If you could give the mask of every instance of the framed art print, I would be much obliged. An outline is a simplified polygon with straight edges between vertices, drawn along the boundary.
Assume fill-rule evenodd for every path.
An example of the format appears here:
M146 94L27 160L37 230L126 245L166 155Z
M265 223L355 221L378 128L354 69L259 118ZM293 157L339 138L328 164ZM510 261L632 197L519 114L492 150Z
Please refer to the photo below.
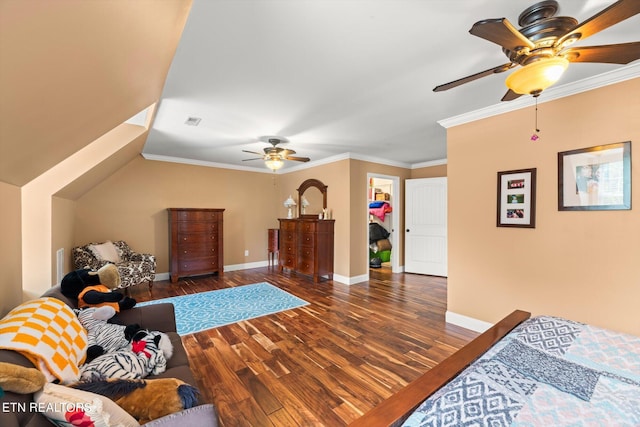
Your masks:
M536 173L536 168L526 169L498 172L497 205L497 227L512 227L535 228Z
M631 141L623 142L562 152L558 153L558 211L574 210L631 210Z

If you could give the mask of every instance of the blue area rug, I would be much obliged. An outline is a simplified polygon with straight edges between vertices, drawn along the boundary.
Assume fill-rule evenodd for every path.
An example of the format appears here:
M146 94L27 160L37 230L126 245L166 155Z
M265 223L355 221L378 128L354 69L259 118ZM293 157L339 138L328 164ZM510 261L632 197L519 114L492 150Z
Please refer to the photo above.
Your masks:
M213 328L286 310L308 305L309 303L268 283L259 283L218 290L139 303L136 305L141 306L169 302L175 306L177 331L179 335L186 335Z

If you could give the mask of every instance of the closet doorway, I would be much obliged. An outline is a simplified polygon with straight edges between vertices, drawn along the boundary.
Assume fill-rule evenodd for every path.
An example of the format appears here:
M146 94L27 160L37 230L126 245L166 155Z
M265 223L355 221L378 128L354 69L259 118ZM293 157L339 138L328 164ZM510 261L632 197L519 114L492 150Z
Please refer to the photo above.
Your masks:
M402 272L399 263L399 240L401 208L400 189L400 177L369 173L367 173L367 207L366 211L368 227L367 244L369 268L381 269L396 273ZM378 266L376 258L380 260L380 268Z

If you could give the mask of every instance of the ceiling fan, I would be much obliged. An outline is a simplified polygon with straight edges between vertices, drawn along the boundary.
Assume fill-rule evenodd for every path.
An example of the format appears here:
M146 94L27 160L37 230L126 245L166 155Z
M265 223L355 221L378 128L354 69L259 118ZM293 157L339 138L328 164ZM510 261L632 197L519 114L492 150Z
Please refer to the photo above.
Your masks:
M297 157L292 155L297 153L294 150L277 147L278 144L283 143L287 143L289 139L279 136L264 136L259 138L259 139L272 145L273 146L264 148L264 155L258 152L246 150L241 150L244 152L260 155L261 157L247 159L243 159L243 161L264 160L267 167L275 172L283 166L285 160L304 162L310 161L310 158L306 157Z
M518 23L522 28L517 29L505 18L480 20L473 25L469 32L474 35L500 45L510 62L436 87L435 92L444 91L492 74L504 72L519 65L520 68L507 77L506 84L509 89L501 101L513 100L524 94L529 94L536 97L545 89L556 83L571 62L580 62L626 64L640 58L640 42L635 42L596 46L568 47L573 44L639 13L640 9L640 0L619 0L581 23L572 17L554 16L558 10L558 2L554 0L547 0L536 3L519 14Z

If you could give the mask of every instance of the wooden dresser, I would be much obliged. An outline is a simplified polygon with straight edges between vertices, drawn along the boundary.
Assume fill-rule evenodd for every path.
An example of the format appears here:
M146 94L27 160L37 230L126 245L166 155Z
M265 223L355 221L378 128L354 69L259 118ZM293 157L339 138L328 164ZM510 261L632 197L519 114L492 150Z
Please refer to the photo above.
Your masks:
M314 282L319 282L320 278L324 276L331 280L333 279L334 251L334 220L321 220L317 218L308 218L304 217L292 219L279 219L280 225L280 239L279 268L281 272L285 269L312 276Z
M215 273L223 275L223 209L177 208L169 208L170 279L173 284L181 277Z

